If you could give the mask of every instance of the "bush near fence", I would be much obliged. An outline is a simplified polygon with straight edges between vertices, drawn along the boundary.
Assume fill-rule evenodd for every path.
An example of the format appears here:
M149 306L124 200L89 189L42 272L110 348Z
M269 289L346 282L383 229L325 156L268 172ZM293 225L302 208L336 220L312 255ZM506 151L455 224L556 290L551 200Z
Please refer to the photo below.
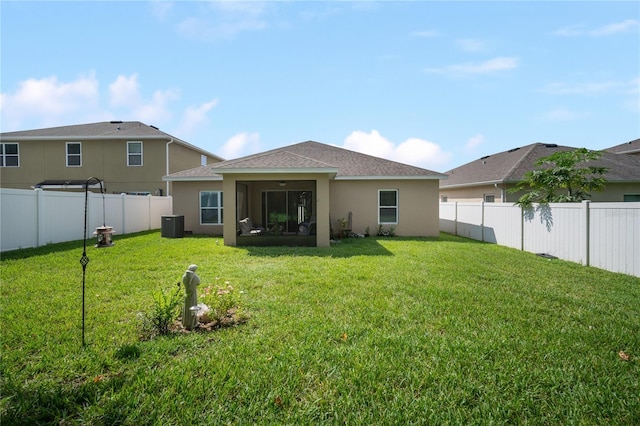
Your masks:
M87 193L87 235L83 237L85 210L85 192L44 191L40 189L27 190L0 188L0 252L22 248L43 246L47 244L91 238L95 228L104 224L113 227L117 234L126 234L161 228L161 216L172 214L173 202L172 197L143 196L116 194Z
M477 240L506 246L529 252L551 255L558 258L596 267L614 272L619 272L640 277L640 203L596 203L585 201L581 203L554 203L547 205L534 205L533 209L525 210L518 206L504 203L477 203L458 202L440 203L440 231Z

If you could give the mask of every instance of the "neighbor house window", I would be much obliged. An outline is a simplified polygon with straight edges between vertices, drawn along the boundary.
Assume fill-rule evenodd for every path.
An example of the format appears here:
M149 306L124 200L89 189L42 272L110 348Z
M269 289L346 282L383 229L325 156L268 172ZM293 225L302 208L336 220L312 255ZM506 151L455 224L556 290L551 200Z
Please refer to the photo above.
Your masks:
M488 203L492 203L495 202L495 197L496 196L492 195L485 194L484 197L484 201Z
M143 149L142 142L138 141L128 141L127 144L127 166L143 166Z
M82 162L81 143L79 142L66 142L66 167L78 167L82 166Z
M203 224L219 225L223 224L223 193L220 191L200 191L200 223Z
M446 196L441 196L441 202L448 202L448 197Z
M0 143L0 167L19 167L19 154L18 143Z
M378 217L378 224L398 224L398 190L379 190Z
M624 194L623 197L623 201L626 202L640 202L640 194Z

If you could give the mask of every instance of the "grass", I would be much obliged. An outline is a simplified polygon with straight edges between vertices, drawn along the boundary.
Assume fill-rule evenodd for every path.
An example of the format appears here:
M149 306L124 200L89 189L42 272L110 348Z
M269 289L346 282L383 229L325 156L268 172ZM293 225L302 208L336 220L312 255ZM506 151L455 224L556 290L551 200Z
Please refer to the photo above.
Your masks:
M117 238L115 248L89 250L90 263L87 268L86 347L81 346L81 241L4 253L1 262L2 392L0 410L2 424L368 424L640 424L640 279L446 235L438 239L379 238L349 239L326 249L299 247L225 247L220 239L199 237L166 240L155 231ZM174 287L190 263L198 264L203 286L227 281L242 292L242 303L252 316L246 324L213 332L183 334L138 341L136 314L151 303L153 292Z

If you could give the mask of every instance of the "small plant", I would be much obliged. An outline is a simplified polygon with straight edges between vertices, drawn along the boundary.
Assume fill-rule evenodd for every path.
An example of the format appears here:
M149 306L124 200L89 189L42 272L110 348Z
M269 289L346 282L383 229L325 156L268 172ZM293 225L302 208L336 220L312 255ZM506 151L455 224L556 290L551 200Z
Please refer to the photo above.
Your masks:
M172 325L179 313L179 308L183 300L183 296L180 287L180 282L176 289L167 293L162 289L154 294L154 302L152 306L149 310L140 312L138 314L140 333L141 339L150 339L157 336L169 334Z
M241 300L242 291L237 291L234 287L230 285L229 281L225 281L223 286L210 286L206 287L200 296L203 304L207 306L208 310L200 318L200 323L209 323L209 326L214 328L226 325L231 325L245 322L248 316L241 307Z
M395 236L395 226L391 226L387 229L383 229L385 228L381 225L378 225L377 236L381 236L390 237Z
M337 220L339 224L341 229L346 229L347 225L347 220L345 218L341 218Z

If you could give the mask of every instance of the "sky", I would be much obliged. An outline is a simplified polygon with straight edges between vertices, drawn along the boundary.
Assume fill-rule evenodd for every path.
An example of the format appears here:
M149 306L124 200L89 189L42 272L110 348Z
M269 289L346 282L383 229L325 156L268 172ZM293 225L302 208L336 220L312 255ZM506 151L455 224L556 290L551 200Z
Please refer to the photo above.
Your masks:
M602 150L640 137L640 2L636 1L353 1L136 1L1 1L0 6L0 130L4 132L116 120L143 122L228 160L308 140L321 142L443 173L480 157L539 142Z

